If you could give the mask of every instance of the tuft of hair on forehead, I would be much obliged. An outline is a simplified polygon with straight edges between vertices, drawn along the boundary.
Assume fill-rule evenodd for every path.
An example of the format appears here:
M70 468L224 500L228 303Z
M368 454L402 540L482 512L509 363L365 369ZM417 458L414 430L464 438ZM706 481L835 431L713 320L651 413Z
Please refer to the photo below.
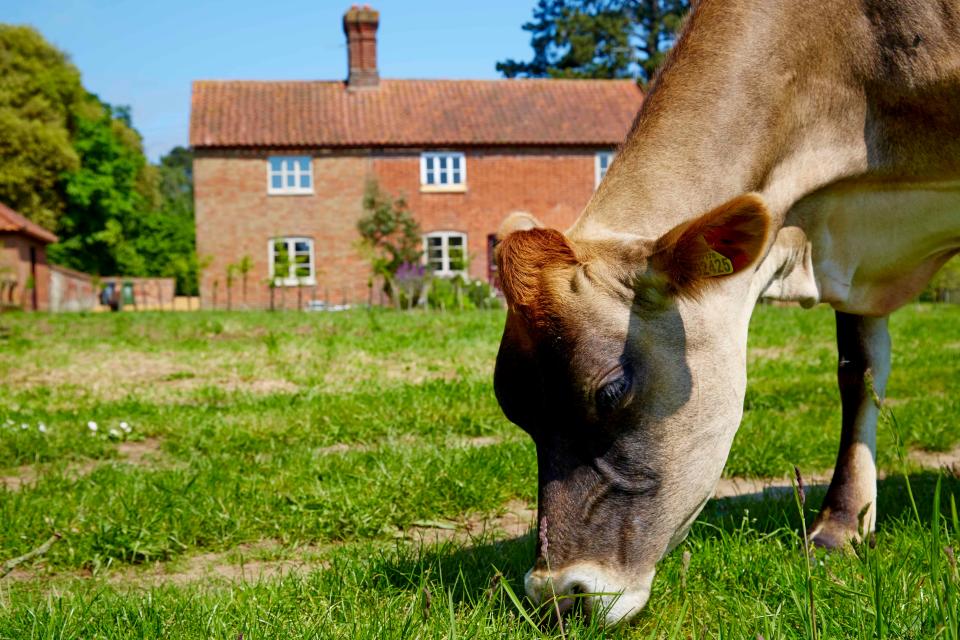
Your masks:
M512 232L504 236L497 247L497 264L501 288L509 304L534 324L541 324L550 314L551 298L543 277L555 269L575 266L579 262L573 247L563 233L554 229L544 228L534 228Z

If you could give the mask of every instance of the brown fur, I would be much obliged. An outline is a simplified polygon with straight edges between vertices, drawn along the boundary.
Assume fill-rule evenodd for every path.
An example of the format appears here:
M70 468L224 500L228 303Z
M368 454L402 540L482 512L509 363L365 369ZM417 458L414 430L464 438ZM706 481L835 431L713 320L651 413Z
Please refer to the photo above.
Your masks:
M572 267L579 263L574 248L562 233L553 229L535 228L511 233L503 238L497 248L498 273L502 290L509 304L535 326L541 324L549 317L552 304L545 278L550 273L559 268Z

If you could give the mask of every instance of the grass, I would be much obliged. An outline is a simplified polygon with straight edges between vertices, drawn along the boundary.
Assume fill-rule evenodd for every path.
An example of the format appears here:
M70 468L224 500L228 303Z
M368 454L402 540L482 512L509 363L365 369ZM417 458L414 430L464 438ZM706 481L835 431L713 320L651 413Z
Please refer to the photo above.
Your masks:
M533 557L533 536L509 537L495 531L423 545L409 541L409 531L424 526L446 527L495 515L509 503L535 502L536 472L533 444L503 418L492 394L491 376L503 318L500 312L430 314L357 311L337 314L139 314L0 317L0 476L27 481L18 490L0 489L0 561L29 552L56 530L65 538L15 579L0 580L0 638L261 637L440 638L560 637L560 629L539 629L528 621L520 582ZM877 547L803 560L800 516L791 496L757 501L730 499L712 501L683 545L661 563L648 610L627 630L606 631L576 619L562 631L566 637L811 638L808 593L813 590L819 638L957 638L957 572L953 553L959 534L953 499L960 485L955 477L900 464L889 420L880 430L880 467L907 474L918 509L912 507L902 475L881 482ZM729 476L785 476L795 463L808 473L832 467L839 431L832 315L829 311L760 307L753 320L746 413L726 470ZM960 307L910 306L892 317L894 359L888 394L905 448L948 450L960 442ZM309 557L302 569L255 580L228 580L195 570L200 557L215 563L272 567ZM823 491L809 488L805 516L810 523ZM128 456L134 445L150 452L140 460Z

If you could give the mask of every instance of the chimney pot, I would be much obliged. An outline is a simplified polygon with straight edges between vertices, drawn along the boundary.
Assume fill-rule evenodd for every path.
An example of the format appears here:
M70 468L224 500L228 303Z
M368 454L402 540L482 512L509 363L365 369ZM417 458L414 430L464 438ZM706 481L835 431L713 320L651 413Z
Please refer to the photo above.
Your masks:
M377 31L379 23L379 13L368 5L362 6L355 4L343 15L343 27L347 38L348 52L348 85L349 89L368 88L376 88L379 84L379 74L377 64Z

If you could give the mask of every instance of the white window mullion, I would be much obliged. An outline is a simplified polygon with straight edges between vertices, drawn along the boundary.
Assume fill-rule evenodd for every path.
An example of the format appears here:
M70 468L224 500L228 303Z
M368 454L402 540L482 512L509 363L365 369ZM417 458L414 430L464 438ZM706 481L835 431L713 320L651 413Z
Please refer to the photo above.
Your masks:
M429 188L460 190L466 185L466 161L465 154L461 152L423 152L420 158L420 178L421 186Z
M310 156L272 156L267 158L268 194L275 195L300 195L313 193L312 162ZM279 178L279 187L274 187L274 178ZM303 186L306 181L307 186Z

